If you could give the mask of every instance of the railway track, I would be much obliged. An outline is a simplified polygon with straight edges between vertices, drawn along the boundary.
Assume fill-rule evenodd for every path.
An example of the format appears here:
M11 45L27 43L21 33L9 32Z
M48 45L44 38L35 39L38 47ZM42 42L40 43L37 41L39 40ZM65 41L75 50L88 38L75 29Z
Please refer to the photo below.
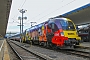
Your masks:
M75 49L65 49L67 50L62 50L66 53L75 55L86 58L90 58L90 52L87 52Z
M23 47L21 47L21 46L14 43L10 41L7 41L10 46L13 50L20 60L53 60L53 59L48 57L48 56L38 53L31 51Z
M90 47L86 47L80 46L75 46L75 48L87 49L90 50Z
M75 46L75 49L72 49L68 51L73 51L72 54L74 54L78 55L83 57L90 58L90 47L85 47L79 46ZM75 52L76 52L77 53L75 53Z
M8 43L9 45L17 56L19 58L17 59L23 60L23 59L19 54L11 45L11 44Z
M72 55L70 54L74 55L86 58L90 58L90 48L88 47L78 47L80 46L77 47L76 45L74 49L57 49L55 50L63 53L69 54Z
M60 48L62 49L58 48L55 49L51 48L47 48L45 49L55 50L55 51L64 53L68 54L72 55L70 54L74 55L86 58L90 58L90 47L85 47L75 46L75 49L66 49ZM45 48L45 47L40 46L40 47Z
M72 55L70 54L74 55L86 58L90 58L90 47L85 47L75 46L75 49L61 49L57 48L57 49L50 48L46 48L47 49L54 50L58 52L61 52L67 54L68 54ZM43 48L45 48L45 47L40 46Z
M73 56L74 58L73 60L75 59L75 60L78 60L79 59L79 60L83 60L84 57L85 57L85 60L89 58L88 56L85 56L85 54L79 51L75 51L71 49L55 49L55 50L51 48L46 48L42 46L33 45L36 46L35 48L32 49L32 47L31 48L29 44L26 44L24 43L22 44L21 43L19 44L19 42L12 41L13 43L17 44L23 47L25 47L25 49L28 49L28 50L34 50L32 51L33 52L33 51L37 51L35 54L38 54L39 56L42 55L43 58L45 58L45 59L42 60L53 60L55 59L58 60L62 58L62 59L65 59L65 57L64 56L68 56L68 55ZM69 56L67 60L71 60L69 59ZM43 56L43 54L46 54ZM40 50L41 48L42 50ZM42 53L41 55L40 53ZM63 56L63 58L61 56ZM76 59L75 57L77 57ZM46 50L46 53L45 50ZM39 53L36 53L39 52ZM65 53L63 54L63 53ZM81 54L83 54L81 55ZM74 57L74 56L76 56ZM48 57L46 58L46 57ZM80 57L78 58L78 57ZM40 48L39 47L40 47ZM38 49L39 48L39 49ZM44 50L43 50L44 49ZM43 51L42 51L43 50ZM51 51L52 51L52 52ZM44 52L45 52L45 53ZM51 53L50 53L51 52ZM77 53L77 54L76 54ZM72 59L72 58L71 58Z

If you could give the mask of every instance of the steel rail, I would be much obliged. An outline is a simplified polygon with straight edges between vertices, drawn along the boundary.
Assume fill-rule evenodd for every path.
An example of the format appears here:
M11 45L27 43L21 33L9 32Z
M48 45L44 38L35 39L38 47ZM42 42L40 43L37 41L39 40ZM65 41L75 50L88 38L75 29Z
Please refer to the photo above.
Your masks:
M90 52L81 51L73 49L66 49L64 50L67 54L68 53L76 55L87 58L90 58Z
M53 58L49 58L51 57L45 55L38 52L33 51L29 50L26 48L15 43L11 41L11 42L25 50L38 57L44 60L53 60Z
M11 45L7 40L6 40L9 45L11 48L13 50L20 60L24 60L19 54Z

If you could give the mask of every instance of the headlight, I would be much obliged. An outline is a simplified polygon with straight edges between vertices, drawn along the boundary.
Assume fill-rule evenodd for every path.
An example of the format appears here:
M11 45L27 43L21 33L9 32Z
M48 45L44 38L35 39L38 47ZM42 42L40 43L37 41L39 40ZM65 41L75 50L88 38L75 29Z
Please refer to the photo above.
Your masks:
M60 32L61 36L64 36L64 33L62 32Z

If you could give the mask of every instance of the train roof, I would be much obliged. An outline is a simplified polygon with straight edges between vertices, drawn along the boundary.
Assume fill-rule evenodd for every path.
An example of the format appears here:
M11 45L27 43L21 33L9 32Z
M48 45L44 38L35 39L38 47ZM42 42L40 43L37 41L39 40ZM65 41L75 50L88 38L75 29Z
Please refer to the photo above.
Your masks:
M31 27L25 30L27 31L31 31L36 30L42 27L42 24L43 26L45 22L46 23L50 20L48 20L44 22Z
M15 34L8 37L10 37L19 36L20 34L21 33L17 33Z

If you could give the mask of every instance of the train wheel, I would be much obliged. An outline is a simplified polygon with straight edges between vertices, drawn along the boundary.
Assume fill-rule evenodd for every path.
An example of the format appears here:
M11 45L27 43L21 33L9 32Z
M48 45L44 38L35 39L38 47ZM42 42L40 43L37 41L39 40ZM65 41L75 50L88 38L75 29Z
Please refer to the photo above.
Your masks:
M42 45L40 41L39 42L40 47Z
M44 42L44 47L48 46L47 45L47 42Z
M46 47L49 48L49 42L46 42Z
M53 45L50 41L49 43L49 47L53 48Z
M52 47L55 51L57 48L58 47L54 44L52 44Z
M30 41L30 45L32 45L32 41Z

